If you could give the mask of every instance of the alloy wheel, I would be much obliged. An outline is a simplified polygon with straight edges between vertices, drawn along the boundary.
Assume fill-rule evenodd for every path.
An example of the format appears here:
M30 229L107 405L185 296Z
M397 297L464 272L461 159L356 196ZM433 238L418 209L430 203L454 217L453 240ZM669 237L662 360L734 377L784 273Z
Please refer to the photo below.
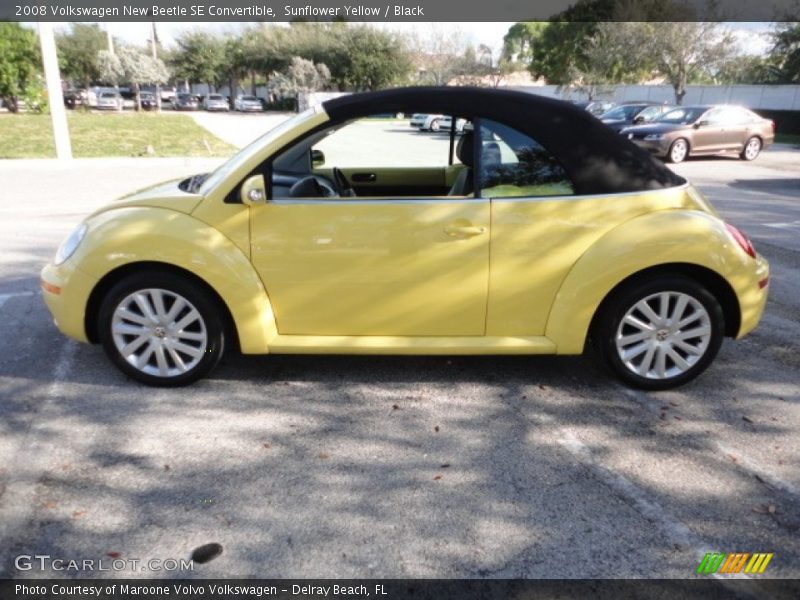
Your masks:
M688 145L685 140L679 139L674 142L670 150L670 160L674 163L680 163L687 157L688 153Z
M207 327L200 312L191 302L176 292L157 288L146 288L131 293L119 302L113 312L111 320L111 334L114 345L123 359L135 369L145 374L156 377L175 377L191 371L204 357L208 343Z
M744 151L744 158L747 160L753 160L759 155L761 148L761 143L758 138L754 137L748 141Z
M712 337L712 325L710 315L702 303L689 294L673 291L665 291L650 295L638 301L626 311L617 328L615 339L616 351L624 366L634 374L648 379L663 380L678 377L693 367L706 353Z

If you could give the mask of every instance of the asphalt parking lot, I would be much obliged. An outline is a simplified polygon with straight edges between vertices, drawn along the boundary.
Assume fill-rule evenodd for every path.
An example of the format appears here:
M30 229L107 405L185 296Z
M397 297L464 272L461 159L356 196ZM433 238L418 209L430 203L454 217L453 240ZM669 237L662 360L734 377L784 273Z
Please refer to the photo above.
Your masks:
M103 576L210 577L691 577L705 552L775 552L766 576L790 578L800 575L800 150L778 146L751 163L725 158L691 160L675 168L706 192L723 215L748 232L772 266L770 301L760 328L740 342L726 341L715 364L697 381L675 392L637 393L614 382L586 357L227 357L211 377L186 390L147 389L127 380L107 362L100 348L70 342L53 327L38 290L38 271L77 221L106 200L153 182L210 169L219 161L196 159L136 159L0 162L0 505L0 577L75 576L57 571L16 571L14 556L44 554L67 559L186 559L200 544L219 542L225 550L217 559L188 571L124 571ZM239 146L267 117L209 115Z

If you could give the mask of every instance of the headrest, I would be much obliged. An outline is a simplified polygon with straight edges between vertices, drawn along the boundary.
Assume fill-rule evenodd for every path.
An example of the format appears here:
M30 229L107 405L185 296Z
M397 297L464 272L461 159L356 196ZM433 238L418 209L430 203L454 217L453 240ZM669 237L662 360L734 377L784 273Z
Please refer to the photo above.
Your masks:
M461 137L458 142L456 149L456 155L461 162L468 167L474 167L473 153L474 137L473 132L466 132Z

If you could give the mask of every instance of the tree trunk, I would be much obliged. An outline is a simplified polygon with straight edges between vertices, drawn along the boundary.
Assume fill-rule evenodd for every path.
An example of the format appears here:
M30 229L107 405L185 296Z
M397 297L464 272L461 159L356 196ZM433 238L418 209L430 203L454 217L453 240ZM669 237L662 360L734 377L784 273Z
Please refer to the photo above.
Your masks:
M135 108L136 112L140 112L141 110L140 86L138 83L134 83L135 99Z
M4 106L7 108L10 113L18 113L19 109L19 104L17 98L13 96L5 96L1 98Z
M682 106L683 99L687 92L684 86L679 83L674 86L674 90L676 101L676 105Z
M256 74L254 70L252 73L251 71L251 85L252 95L256 97Z

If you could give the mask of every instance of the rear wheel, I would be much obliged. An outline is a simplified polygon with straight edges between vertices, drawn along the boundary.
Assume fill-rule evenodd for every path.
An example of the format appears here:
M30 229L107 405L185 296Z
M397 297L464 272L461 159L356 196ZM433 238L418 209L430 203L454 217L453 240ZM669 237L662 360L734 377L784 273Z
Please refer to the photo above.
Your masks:
M436 132L440 131L441 125L440 127L440 122L439 120L435 120L431 122L430 129L432 132Z
M758 157L762 148L762 143L759 137L751 137L746 143L744 148L740 154L740 158L747 161L751 161Z
M695 378L709 366L718 352L724 334L724 316L719 302L706 288L690 279L678 276L661 277L634 282L615 293L602 307L593 332L593 339L596 350L607 367L626 383L634 387L651 390L662 390L680 386Z
M685 139L681 138L674 141L670 147L667 157L668 161L672 163L680 163L689 155L689 147L688 143Z
M100 307L98 329L100 340L108 357L128 376L148 385L173 387L189 384L204 376L219 362L224 350L224 338L223 327L215 301L203 287L187 278L158 272L143 272L131 276L116 284L105 297Z

